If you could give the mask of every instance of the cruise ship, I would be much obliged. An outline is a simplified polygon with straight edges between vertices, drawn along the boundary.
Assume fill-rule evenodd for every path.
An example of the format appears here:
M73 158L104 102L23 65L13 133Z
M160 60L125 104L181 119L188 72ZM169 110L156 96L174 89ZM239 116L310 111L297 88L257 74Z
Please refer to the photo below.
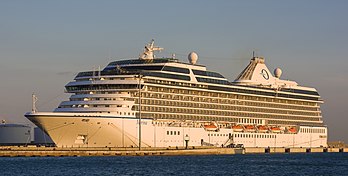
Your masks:
M113 61L102 70L82 72L78 73L74 79L65 86L67 93L71 94L69 100L61 102L53 112L38 112L34 105L32 112L25 113L26 117L50 136L58 147L170 147L205 146L228 147L238 146L251 147L327 147L327 127L323 122L320 106L323 102L315 88L301 86L293 81L280 79L282 71L277 67L273 73L267 68L264 57L252 57L250 62L234 81L228 81L224 76L217 72L209 70L203 65L197 64L198 56L194 51L188 55L188 62L180 61L173 56L166 58L156 58L154 53L164 49L154 45L153 39L144 49L139 58Z

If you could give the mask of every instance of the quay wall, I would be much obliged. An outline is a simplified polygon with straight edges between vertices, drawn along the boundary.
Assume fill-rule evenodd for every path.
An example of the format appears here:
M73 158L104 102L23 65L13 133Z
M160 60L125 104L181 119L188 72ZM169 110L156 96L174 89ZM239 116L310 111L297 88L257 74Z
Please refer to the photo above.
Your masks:
M165 156L172 155L222 155L243 154L244 149L238 148L231 148L195 147L191 147L187 149L183 148L141 148L141 151L137 148L57 148L33 147L8 147L4 148L0 148L0 157L46 157L54 156L58 157L71 156L140 156L161 155Z
M174 155L222 155L245 154L262 154L289 153L308 153L339 152L348 152L348 148L232 148L200 147L178 148L174 147L170 148L141 148L141 150L138 148L69 148L47 147L14 147L11 146L7 147L0 147L0 157L48 157L53 156L57 157L72 156L152 156L161 155L165 156Z

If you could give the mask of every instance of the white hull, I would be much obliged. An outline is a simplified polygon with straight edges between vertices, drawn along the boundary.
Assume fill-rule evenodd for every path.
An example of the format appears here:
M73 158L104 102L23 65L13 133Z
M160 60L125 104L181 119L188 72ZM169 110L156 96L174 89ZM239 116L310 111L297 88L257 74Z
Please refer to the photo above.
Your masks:
M159 123L150 119L141 119L141 137L142 147L152 147L185 146L185 142L189 137L188 146L198 146L205 145L224 146L232 143L237 144L242 144L246 147L327 147L327 133L326 127L299 127L302 128L315 129L314 132L306 133L301 130L296 134L275 133L241 132L235 132L231 129L221 128L217 131L209 131L200 126L192 127L186 127L183 125L170 126L170 122ZM89 114L81 115L77 116L76 113L29 113L25 116L38 126L48 133L58 147L138 147L139 143L139 125L138 120L132 117L108 116L97 114L93 115ZM320 130L325 132L319 133Z
M192 146L233 146L230 144L242 144L247 147L327 147L327 129L322 120L320 105L323 101L315 88L299 86L296 82L280 79L281 71L278 67L273 76L265 63L265 59L261 57L253 57L248 65L233 82L228 81L224 76L217 72L207 70L206 66L196 64L197 54L193 53L189 55L190 63L186 63L174 58L155 58L153 52L164 49L154 46L153 40L145 48L139 59L122 60L110 62L103 70L82 72L78 73L74 79L65 86L66 92L72 94L68 100L61 102L57 108L51 113L36 113L36 98L33 94L33 102L32 113L27 113L26 117L49 134L58 147L138 147L141 140L141 147L145 147ZM141 120L141 131L138 120L134 117L140 116L149 118Z

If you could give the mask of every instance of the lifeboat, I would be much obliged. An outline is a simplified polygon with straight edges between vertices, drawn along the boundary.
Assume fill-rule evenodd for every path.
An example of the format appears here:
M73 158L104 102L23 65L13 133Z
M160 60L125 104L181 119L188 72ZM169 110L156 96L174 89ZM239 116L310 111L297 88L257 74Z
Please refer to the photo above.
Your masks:
M296 127L288 127L287 130L288 132L293 134L296 133L297 133L297 131Z
M269 130L267 126L260 125L256 128L258 128L258 131L264 133L268 132L268 130Z
M281 133L282 131L280 127L270 127L270 130L274 133Z
M233 131L236 132L242 132L244 129L242 125L235 125L233 126L232 127Z
M218 129L219 129L217 124L216 123L212 123L208 125L204 125L204 129L207 131L218 131Z
M256 131L255 126L251 125L245 125L244 128L245 126L245 131L250 132L255 132Z

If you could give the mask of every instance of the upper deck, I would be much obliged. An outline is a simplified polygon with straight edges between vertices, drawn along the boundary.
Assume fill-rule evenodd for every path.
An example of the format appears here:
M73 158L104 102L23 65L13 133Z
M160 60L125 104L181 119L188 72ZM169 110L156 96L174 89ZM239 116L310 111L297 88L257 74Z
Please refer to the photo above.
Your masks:
M152 77L155 79L170 79L176 81L181 81L196 84L203 84L208 89L217 91L238 92L249 94L257 94L269 96L275 96L289 98L302 99L316 101L320 101L318 92L314 88L299 86L296 82L284 80L282 80L272 75L264 64L262 69L255 69L258 64L254 64L253 72L247 69L244 70L235 81L231 82L218 72L208 71L205 66L181 62L177 59L171 58L157 58L159 59L145 60L134 59L115 61L110 63L101 71L96 71L80 72L75 78L76 81L70 82L66 87L80 85L97 84L112 84L112 80L110 83L110 78L115 77L127 77L134 78L140 74L146 77ZM268 75L267 81L262 74L256 73L260 70L266 70ZM122 82L114 81L115 84L119 84ZM128 82L132 84L137 84L136 80L134 83ZM101 77L103 81L97 80ZM263 78L265 80L258 81ZM245 77L249 78L247 81Z
M134 116L139 109L139 96L142 100L142 113L156 119L173 119L210 120L219 120L237 122L258 122L276 124L289 124L294 125L298 124L317 125L323 123L319 104L323 102L314 88L299 86L296 82L280 79L279 68L274 75L268 70L263 58L252 58L249 64L234 81L228 81L224 76L217 72L207 70L205 66L196 64L197 54L190 52L188 64L175 58L156 58L152 53L147 53L148 55L138 59L130 59L115 61L108 64L104 69L96 71L82 72L77 75L74 80L66 85L67 93L73 93L69 101L62 102L56 110L58 112L86 112L113 113L130 116Z

